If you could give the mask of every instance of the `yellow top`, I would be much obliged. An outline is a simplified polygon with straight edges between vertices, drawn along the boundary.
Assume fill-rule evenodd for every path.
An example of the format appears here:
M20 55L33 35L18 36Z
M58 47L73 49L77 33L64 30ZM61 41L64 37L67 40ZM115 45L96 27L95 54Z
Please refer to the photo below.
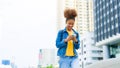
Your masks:
M73 40L69 40L71 41L68 41L66 51L66 56L74 56L73 48L74 48L73 44ZM72 31L68 31L67 29L68 35L73 35L74 32Z

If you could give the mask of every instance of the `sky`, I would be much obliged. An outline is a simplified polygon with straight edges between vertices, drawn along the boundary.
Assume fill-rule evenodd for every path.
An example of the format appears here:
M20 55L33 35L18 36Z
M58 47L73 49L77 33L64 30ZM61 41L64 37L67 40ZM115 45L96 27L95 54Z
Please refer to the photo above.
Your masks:
M25 68L30 65L36 65L38 62L38 57L39 49L46 49L44 48L50 49L57 48L55 47L56 31L56 6L57 8L56 2L57 4L56 0L0 0L0 61L3 59L9 59L16 63L18 67L19 68Z

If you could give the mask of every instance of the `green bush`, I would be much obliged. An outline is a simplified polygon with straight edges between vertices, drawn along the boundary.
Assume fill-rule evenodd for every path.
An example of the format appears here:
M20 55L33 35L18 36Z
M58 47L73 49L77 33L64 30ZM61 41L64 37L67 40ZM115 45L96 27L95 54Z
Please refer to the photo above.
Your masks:
M51 65L46 67L47 68L53 68L53 67L52 63Z

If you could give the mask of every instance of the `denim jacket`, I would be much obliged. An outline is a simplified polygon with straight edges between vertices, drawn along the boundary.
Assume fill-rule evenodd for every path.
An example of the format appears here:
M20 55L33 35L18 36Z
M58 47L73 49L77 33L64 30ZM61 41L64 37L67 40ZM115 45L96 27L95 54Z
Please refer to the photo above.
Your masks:
M57 33L56 44L57 49L58 47L57 55L61 57L65 57L66 50L67 46L67 41L65 44L64 40L67 38L68 34L66 30L66 28L62 30L59 30L58 35ZM74 47L73 51L74 49L74 53L76 57L77 55L76 49L79 49L80 45L79 34L73 29L72 29L75 34L76 34L76 40L77 38L78 42L73 42Z

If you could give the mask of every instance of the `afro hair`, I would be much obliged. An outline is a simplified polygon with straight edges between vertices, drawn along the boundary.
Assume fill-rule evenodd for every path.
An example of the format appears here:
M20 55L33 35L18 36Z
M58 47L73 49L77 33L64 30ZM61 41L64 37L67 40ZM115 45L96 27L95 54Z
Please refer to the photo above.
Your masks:
M66 8L64 11L64 17L67 18L71 18L71 17L75 18L77 15L77 13L75 9Z

